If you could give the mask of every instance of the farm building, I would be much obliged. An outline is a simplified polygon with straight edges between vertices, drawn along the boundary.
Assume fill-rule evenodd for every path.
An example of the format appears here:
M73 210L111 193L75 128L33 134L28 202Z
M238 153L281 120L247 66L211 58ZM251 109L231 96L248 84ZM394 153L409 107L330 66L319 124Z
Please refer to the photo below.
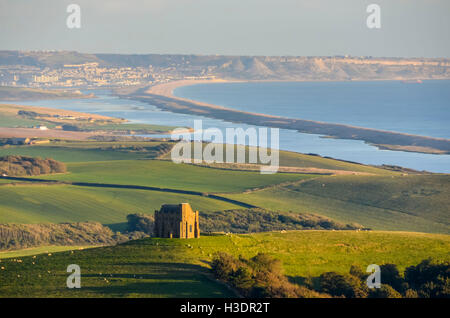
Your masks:
M200 238L199 219L199 215L198 211L193 211L189 203L182 203L175 205L163 205L159 211L155 210L155 236L165 238Z
M28 138L10 138L9 140L8 138L8 143L12 144L13 145L26 145L30 143L30 139Z

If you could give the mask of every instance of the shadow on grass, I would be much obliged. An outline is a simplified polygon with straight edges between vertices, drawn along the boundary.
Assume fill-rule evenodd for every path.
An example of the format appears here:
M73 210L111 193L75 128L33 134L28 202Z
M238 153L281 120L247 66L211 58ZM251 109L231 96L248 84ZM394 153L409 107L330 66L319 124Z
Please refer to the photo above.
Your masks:
M122 266L147 266L147 273L113 273L91 274L84 274L83 277L90 278L98 278L97 282L107 286L86 286L82 288L86 291L101 294L107 297L235 297L231 291L222 284L211 279L208 275L209 271L205 268L199 265L179 263L136 262L132 263L114 264Z
M93 292L108 297L156 297L179 298L211 298L234 297L227 289L220 285L216 284L216 285L206 282L195 281L189 282L177 281L179 282L140 282L126 283L122 285L117 285L83 288L89 292Z

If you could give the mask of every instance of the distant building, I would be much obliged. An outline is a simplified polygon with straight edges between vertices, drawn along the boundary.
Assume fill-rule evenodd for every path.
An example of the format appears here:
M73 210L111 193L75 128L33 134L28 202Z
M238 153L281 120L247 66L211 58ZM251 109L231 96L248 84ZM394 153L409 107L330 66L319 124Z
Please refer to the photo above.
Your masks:
M30 144L30 139L28 138L10 138L8 141L9 144L16 145L25 145Z
M198 211L193 211L189 203L183 203L176 205L168 205L170 204L163 205L159 211L155 210L155 236L163 238L200 238L199 219L199 215Z
M34 78L34 82L38 83L42 83L57 82L58 80L58 76L47 76L43 75L39 76L35 75Z
M30 141L30 144L43 144L50 143L50 140L48 139L34 139Z

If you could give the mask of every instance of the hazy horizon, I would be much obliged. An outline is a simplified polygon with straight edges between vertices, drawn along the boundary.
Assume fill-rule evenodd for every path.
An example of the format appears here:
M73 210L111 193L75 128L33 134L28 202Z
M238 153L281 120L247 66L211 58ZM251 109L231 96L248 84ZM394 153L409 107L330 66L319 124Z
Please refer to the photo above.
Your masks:
M38 51L75 51L85 53L147 54L177 54L255 56L320 56L349 55L353 56L450 58L450 41L447 34L450 29L450 21L447 17L450 12L450 2L445 0L347 0L338 2L333 0L302 1L286 0L273 1L265 0L235 0L219 1L197 0L132 0L127 2L115 0L101 1L73 0L40 0L31 2L24 0L0 0L0 50ZM68 14L65 9L71 2L81 6L81 29L70 29L65 25ZM370 29L366 26L367 6L373 2L381 6L381 29Z

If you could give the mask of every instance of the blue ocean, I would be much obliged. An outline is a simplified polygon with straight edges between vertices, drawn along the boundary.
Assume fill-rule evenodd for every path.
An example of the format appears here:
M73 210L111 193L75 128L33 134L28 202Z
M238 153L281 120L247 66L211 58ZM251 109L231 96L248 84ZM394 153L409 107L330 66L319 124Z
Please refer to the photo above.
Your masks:
M405 83L401 81L374 81L370 82L274 82L201 84L176 88L174 94L177 96L219 105L239 110L295 118L342 124L400 132L442 138L450 138L450 81L425 81L421 83Z

